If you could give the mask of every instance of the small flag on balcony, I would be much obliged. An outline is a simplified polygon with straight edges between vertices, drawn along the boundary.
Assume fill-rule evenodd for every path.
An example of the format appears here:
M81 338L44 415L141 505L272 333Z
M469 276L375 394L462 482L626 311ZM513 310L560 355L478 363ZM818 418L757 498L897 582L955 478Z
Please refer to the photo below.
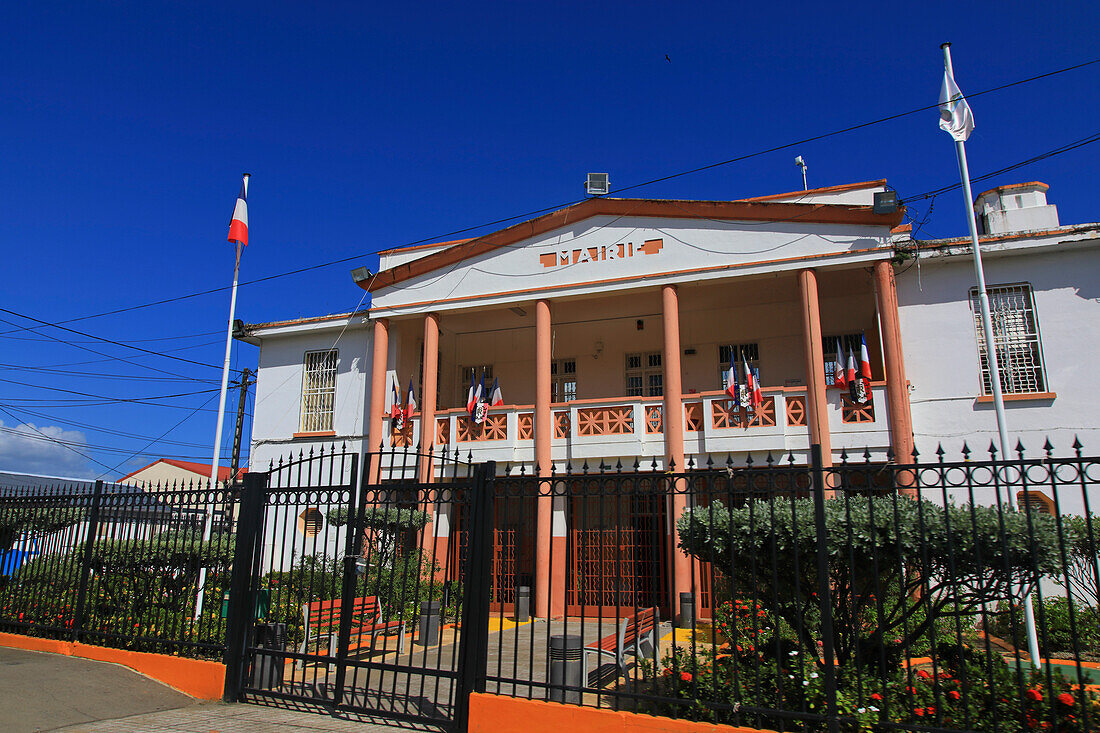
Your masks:
M404 425L404 413L401 407L397 379L395 378L391 385L391 405L390 412L391 418L394 422L394 429L399 431L403 429Z
M236 202L232 218L228 236L228 241L238 243L244 246L248 245L248 224L247 205L246 201L248 174L246 174L242 183L241 189Z
M753 369L753 387L752 400L754 408L759 408L763 402L763 396L758 367Z
M726 393L732 398L736 400L739 398L739 390L737 378L737 373L732 345L730 348L730 363L726 378Z
M474 408L473 419L474 423L479 424L483 423L487 415L488 409L488 405L485 399L485 374L483 370L481 381L477 387L474 398Z
M834 365L834 385L838 386L842 388L846 386L846 381L844 359L841 339L837 337L836 355Z
M856 383L857 379L856 364L853 351L849 347L847 358L847 363L846 380L849 391L849 395L852 400L857 400L857 387Z
M503 405L503 399L501 390L497 379L495 377L489 402L491 406L495 407Z
M865 335L861 335L861 349L859 369L860 370L859 385L857 389L857 401L864 404L870 400L871 392L871 368Z
M741 386L739 395L740 406L746 408L750 408L753 404L754 385L753 387L754 376L743 351L741 353L743 365L743 372L745 376L745 384Z
M412 416L417 407L413 387L413 381L410 379L409 389L408 390L406 404L404 410L404 421L407 422L411 421Z
M466 410L472 419L474 417L476 404L475 397L475 377L474 370L471 369L471 381L468 394Z

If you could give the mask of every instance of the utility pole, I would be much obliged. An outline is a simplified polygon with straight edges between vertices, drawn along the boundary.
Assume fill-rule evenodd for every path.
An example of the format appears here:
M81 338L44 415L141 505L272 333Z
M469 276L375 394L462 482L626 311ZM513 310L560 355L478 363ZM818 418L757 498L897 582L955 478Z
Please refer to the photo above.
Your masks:
M250 379L253 373L246 367L241 374L240 391L230 469L230 481L236 482L239 464L243 430L243 418L248 388L252 383Z

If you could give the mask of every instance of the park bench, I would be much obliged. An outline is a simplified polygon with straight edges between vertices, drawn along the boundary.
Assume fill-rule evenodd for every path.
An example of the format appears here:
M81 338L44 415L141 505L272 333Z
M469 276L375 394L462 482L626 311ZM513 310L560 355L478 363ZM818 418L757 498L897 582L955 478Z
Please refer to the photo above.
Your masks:
M655 652L655 636L658 619L657 608L637 609L634 614L621 619L617 631L595 642L584 647L584 668L587 674L589 656L595 654L598 668L601 654L614 659L621 673L625 676L627 669L625 658L628 654L636 658L652 657Z
M307 654L307 644L316 643L319 649L322 638L328 637L328 655L335 655L341 617L341 599L308 602L302 605L304 624L304 638L298 653ZM377 635L398 634L397 649L399 655L404 652L404 624L400 619L384 622L381 618L381 607L376 596L354 598L351 608L351 639L361 638L369 635L371 648ZM303 660L299 659L296 664L297 669L303 667Z

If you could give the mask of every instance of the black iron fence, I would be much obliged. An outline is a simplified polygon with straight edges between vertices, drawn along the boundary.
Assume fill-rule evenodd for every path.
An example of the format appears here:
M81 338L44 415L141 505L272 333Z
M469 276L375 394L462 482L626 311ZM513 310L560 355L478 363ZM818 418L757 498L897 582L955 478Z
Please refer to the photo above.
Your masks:
M234 543L233 525L236 495L231 486L206 482L178 483L144 487L96 482L48 487L0 487L0 631L122 648L221 660L224 650L223 596L228 589L228 574Z
M707 459L680 472L557 466L552 476L500 478L496 481L493 562L513 577L493 577L494 587L506 589L533 577L534 608L548 620L530 621L510 606L496 609L486 681L490 692L778 730L1096 730L1100 717L1100 573L1096 562L1100 539L1100 458L1055 458L1049 445L1041 457L977 460L968 451L956 463L936 458L906 466L865 460L798 465L792 456L737 465ZM504 531L511 518L541 511L551 538L541 556Z
M664 471L651 464L554 465L543 477L523 466L474 466L457 456L394 449L361 459L342 448L289 458L237 486L139 488L108 485L0 492L0 630L226 661L229 698L286 700L461 728L470 690L777 730L1084 731L1100 728L1100 516L1100 459L1084 457L1077 443L1074 456L1001 457L914 458L909 465L862 459L800 465L793 456L739 462L691 459L683 470Z

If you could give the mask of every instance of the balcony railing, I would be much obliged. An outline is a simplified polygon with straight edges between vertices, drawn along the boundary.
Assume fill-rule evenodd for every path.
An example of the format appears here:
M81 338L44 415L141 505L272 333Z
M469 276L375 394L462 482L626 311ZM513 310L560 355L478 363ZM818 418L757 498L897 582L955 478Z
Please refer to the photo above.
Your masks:
M685 449L690 453L798 449L806 442L808 413L805 387L778 387L765 389L763 405L755 409L742 407L723 392L686 393L683 398ZM575 455L646 455L663 453L664 405L661 397L620 397L551 404L554 435L551 448L557 453L562 448ZM435 443L478 452L512 449L518 461L534 449L534 407L530 405L509 405L491 409L485 421L478 425L460 408L436 413ZM828 389L827 406L832 442L843 444L845 436L852 437L851 446L881 448L888 444L884 382L872 383L872 399L864 404L854 402L843 391ZM391 434L392 444L399 447L419 441L419 416L415 416L411 425Z

